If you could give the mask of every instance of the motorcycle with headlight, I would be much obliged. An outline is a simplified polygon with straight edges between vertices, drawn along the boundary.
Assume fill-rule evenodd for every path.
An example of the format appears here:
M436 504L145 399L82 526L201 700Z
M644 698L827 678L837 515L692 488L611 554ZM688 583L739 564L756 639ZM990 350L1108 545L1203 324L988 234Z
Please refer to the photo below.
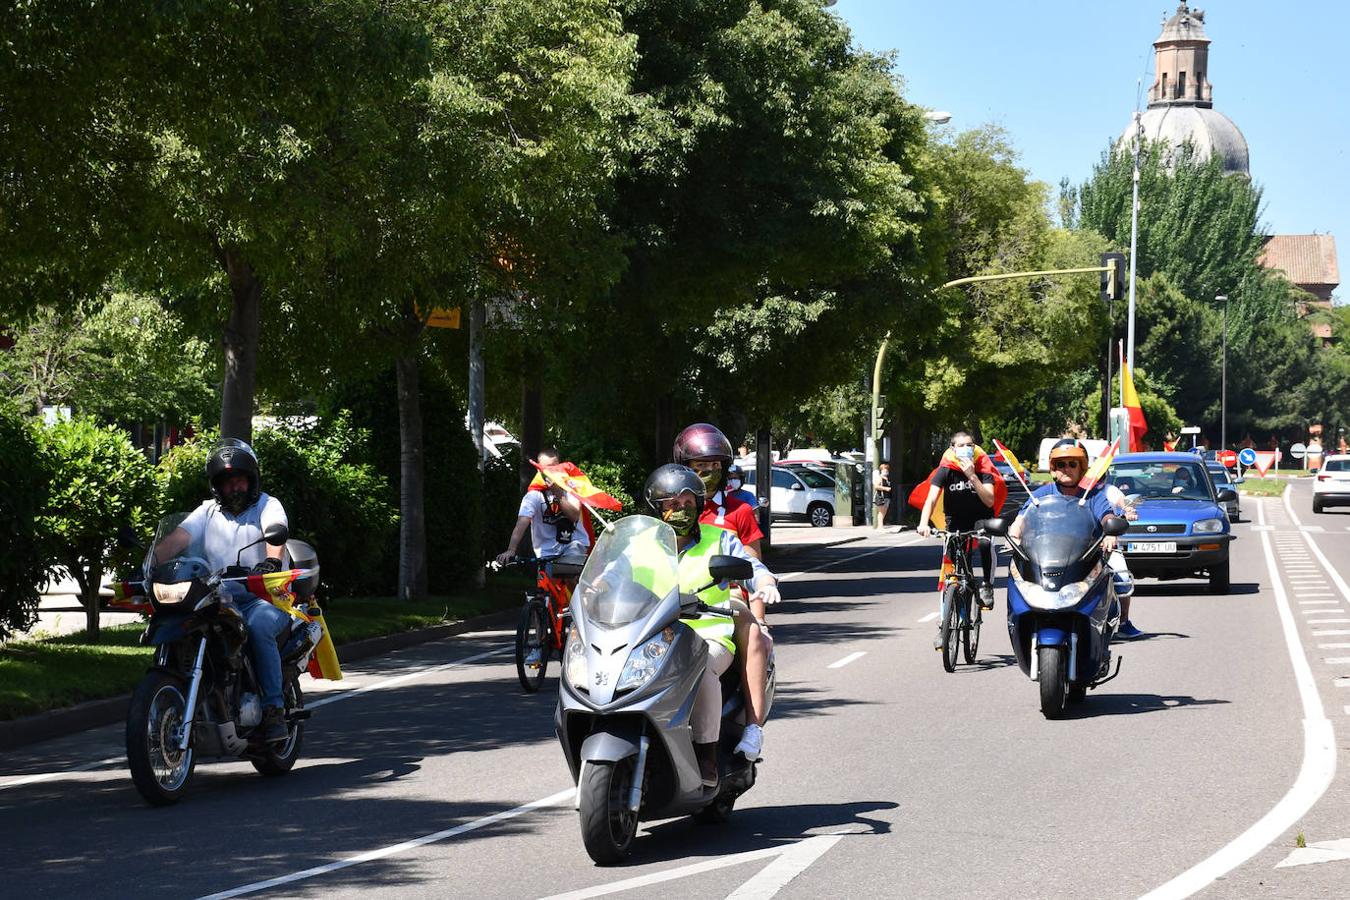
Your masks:
M186 517L187 513L162 518L141 570L142 581L121 583L115 591L124 608L136 608L150 616L141 642L155 647L154 662L133 693L126 726L127 759L135 787L152 806L174 804L184 792L199 757L245 758L263 775L278 776L290 771L299 756L307 712L298 679L324 634L318 606L310 606L280 637L287 738L281 742L263 742L261 694L247 647L247 630L241 614L229 599L231 582L254 592L286 588L300 601L311 605L319 574L317 555L307 543L290 539L286 525L270 525L255 544L285 545L292 568L263 575L237 564L213 573L201 547L190 544L173 553L163 543Z
M736 665L723 678L718 787L705 789L693 746L690 716L708 652L705 640L681 620L706 611L729 615L730 611L704 605L695 596L712 584L681 593L676 537L668 524L647 516L629 516L602 533L581 574L570 607L572 612L555 719L557 735L578 789L577 801L584 845L597 864L618 863L629 853L639 821L693 814L701 822L723 822L730 816L737 798L755 784L756 765L733 753L745 726L745 707ZM714 583L748 580L753 573L749 561L730 556L713 556L708 569ZM774 681L772 659L766 700L772 704Z
M1117 677L1111 673L1110 641L1119 626L1120 610L1102 544L1105 537L1123 535L1129 526L1124 518L1109 515L1099 524L1090 509L1075 498L1056 494L1044 497L1027 511L1019 539L1008 537L1009 519L991 519L982 523L989 533L1006 537L1013 556L1009 566L1007 617L1010 638L1020 669L1039 685L1041 711L1046 718L1062 718L1069 703L1081 701L1089 690Z

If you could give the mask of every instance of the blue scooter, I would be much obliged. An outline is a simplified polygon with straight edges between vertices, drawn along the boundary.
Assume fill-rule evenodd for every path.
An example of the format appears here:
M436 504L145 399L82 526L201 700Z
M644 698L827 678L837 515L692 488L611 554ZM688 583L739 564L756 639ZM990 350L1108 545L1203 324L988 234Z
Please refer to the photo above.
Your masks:
M1101 546L1105 536L1123 535L1129 526L1125 519L1111 515L1099 524L1088 507L1080 505L1077 498L1055 495L1044 497L1027 511L1019 538L1008 537L1009 519L993 519L983 523L989 533L1004 536L1014 555L1009 567L1007 615L1010 638L1019 667L1039 686L1041 711L1046 718L1055 719L1064 716L1068 703L1082 701L1088 690L1112 679L1120 672L1110 673L1110 642L1119 624L1120 611L1111 574Z

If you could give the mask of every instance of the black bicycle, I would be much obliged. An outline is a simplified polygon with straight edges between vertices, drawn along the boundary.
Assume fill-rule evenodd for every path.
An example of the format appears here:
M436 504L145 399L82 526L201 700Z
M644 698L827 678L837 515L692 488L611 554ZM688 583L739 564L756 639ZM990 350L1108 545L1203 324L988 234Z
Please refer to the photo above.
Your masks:
M933 533L944 541L944 555L942 569L942 595L940 619L940 631L942 646L942 663L945 671L953 672L956 666L958 650L962 650L966 664L975 664L978 652L983 611L976 599L977 582L973 570L971 558L980 538L987 534L981 528L970 531L958 532L938 531Z

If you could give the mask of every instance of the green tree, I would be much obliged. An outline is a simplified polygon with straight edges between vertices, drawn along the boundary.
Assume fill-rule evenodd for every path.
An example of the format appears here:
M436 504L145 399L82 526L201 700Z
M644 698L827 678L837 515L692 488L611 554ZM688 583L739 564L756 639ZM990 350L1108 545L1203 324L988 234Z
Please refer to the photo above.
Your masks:
M99 640L99 590L104 571L130 562L129 551L118 549L116 539L123 525L143 532L157 511L158 497L152 466L119 429L101 426L89 418L73 418L41 431L42 444L52 472L50 497L41 518L52 573L62 568L78 583L90 640Z
M47 505L51 473L34 431L32 421L0 402L0 533L5 537L0 542L0 644L13 633L31 627L39 604L39 589L46 582L47 548L40 523L40 515Z

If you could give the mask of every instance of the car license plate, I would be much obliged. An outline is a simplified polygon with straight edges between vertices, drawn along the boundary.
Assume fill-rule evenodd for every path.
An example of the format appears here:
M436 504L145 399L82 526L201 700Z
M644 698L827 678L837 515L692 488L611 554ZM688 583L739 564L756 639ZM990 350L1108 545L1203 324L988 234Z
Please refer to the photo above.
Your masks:
M1126 544L1126 552L1139 553L1173 553L1177 552L1177 546L1176 542L1131 542Z

